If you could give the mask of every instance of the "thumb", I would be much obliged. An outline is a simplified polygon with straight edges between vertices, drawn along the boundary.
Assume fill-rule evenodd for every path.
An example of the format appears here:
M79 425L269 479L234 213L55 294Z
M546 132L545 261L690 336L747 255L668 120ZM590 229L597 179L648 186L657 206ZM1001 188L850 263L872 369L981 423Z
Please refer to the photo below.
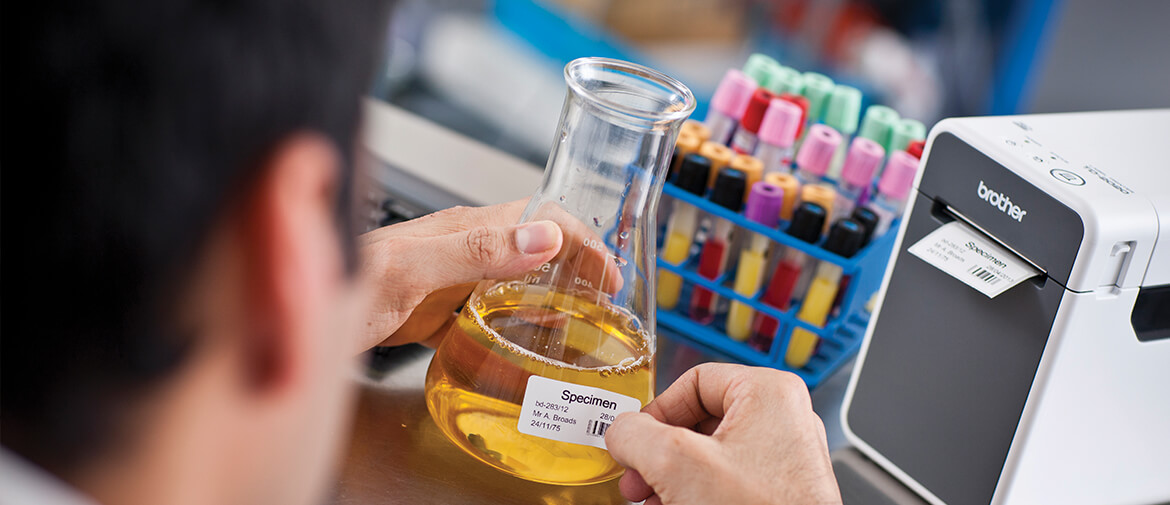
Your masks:
M560 228L552 221L538 221L519 225L500 227L481 226L464 231L428 238L414 253L426 255L427 259L415 264L430 265L430 272L423 276L428 282L430 290L487 279L512 277L527 272L552 259L560 249L563 240Z
M663 490L656 488L668 480L680 481L681 473L695 470L695 463L704 460L714 449L710 438L685 428L666 424L645 413L627 413L619 416L607 430L605 436L606 446L611 456L624 467L635 470L636 474L627 473L627 477L620 483L625 497L634 501L640 501L655 493L661 494Z

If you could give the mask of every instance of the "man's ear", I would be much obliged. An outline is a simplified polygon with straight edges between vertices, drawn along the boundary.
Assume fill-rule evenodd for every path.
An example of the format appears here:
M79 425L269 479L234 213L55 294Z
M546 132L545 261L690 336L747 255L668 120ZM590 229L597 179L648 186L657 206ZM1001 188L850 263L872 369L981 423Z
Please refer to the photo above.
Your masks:
M343 253L334 215L337 186L340 182L340 156L334 144L324 136L307 133L290 136L282 141L268 158L244 205L246 224L241 229L246 255L248 321L251 328L245 350L248 382L259 393L279 393L295 387L309 376L314 350L319 345L332 300L341 286L345 274Z

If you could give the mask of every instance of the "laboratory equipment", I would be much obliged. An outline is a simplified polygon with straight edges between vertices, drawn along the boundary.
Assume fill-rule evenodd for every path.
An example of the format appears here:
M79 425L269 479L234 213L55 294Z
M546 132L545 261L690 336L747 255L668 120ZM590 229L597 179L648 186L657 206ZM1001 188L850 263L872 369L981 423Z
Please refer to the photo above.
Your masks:
M914 186L869 330L848 389L842 419L847 439L872 461L931 503L1060 504L1164 503L1170 500L1170 393L1170 200L1170 172L1165 169L1170 109L946 119L931 130L921 171Z
M861 108L862 96L860 91L850 86L838 84L834 88L825 107L823 123L832 128L844 138L851 138L857 130ZM834 156L827 173L830 178L834 179L838 176L844 159L847 142L841 142Z
M890 144L887 150L891 152L907 149L911 143L925 138L926 130L925 125L921 122L913 119L905 118L901 118L891 131L891 137Z
M797 320L819 327L823 327L828 318L843 278L843 271L840 266L832 262L823 261L818 264L813 277L797 314ZM845 258L851 258L863 245L864 230L861 224L850 219L836 221L831 227L823 248L827 251ZM814 333L803 327L793 328L787 348L785 358L786 363L795 368L802 368L812 356L820 340Z
M743 198L744 202L748 199L751 189L756 183L762 181L764 167L762 162L756 157L744 154L737 154L732 159L728 167L744 174L745 182L745 192Z
M763 304L783 311L788 309L792 296L802 272L808 268L812 261L804 251L795 247L788 247L784 251L761 298ZM810 244L818 241L827 216L826 210L823 206L810 202L805 202L798 207L787 230L788 234L798 240ZM780 325L777 319L763 312L758 312L753 320L750 342L754 348L764 351L769 350Z
M887 106L874 104L867 107L856 136L871 140L887 151L891 150L891 137L895 128L901 119L897 111Z
M697 152L705 141L694 132L689 132L684 130L679 133L672 158L670 169L670 173L674 174L678 172L682 161L690 154Z
M758 141L757 135L766 111L775 95L761 87L753 92L739 125L732 138L730 146L737 154L750 154L755 151Z
M877 142L858 135L853 140L842 169L841 178L837 188L837 199L834 206L834 215L843 216L849 216L864 193L872 184L872 180L885 155L885 151Z
M811 72L806 72L803 74L804 82L804 88L801 94L809 101L808 118L809 123L814 123L820 121L824 115L826 103L834 87L834 83L831 78L819 73Z
M480 461L521 478L548 483L580 485L603 481L619 475L623 469L606 453L603 433L618 413L639 410L653 396L653 355L655 348L655 218L658 199L678 131L695 106L693 94L679 81L640 65L603 58L582 58L568 63L564 72L568 90L542 183L523 212L521 222L556 221L565 235L558 256L526 275L480 282L437 350L426 377L426 402L433 419L452 442Z
M704 123L710 133L709 141L721 145L726 145L732 137L747 107L752 94L757 89L757 82L737 69L728 69L712 97L709 111Z
M733 288L737 293L749 298L754 298L758 293L769 263L769 252L772 248L770 239L764 235L749 232L747 242L736 265L736 273ZM784 201L783 189L766 182L761 182L753 185L747 200L745 215L748 219L769 228L776 228ZM748 304L733 300L729 307L726 326L726 332L731 338L745 342L750 335L752 321L754 312Z
M796 169L795 174L798 181L803 185L819 183L824 181L832 159L842 141L841 135L832 128L823 124L812 125L808 134L803 141L795 160Z
M665 239L660 256L661 260L678 266L688 258L699 223L700 211L692 205L677 199L671 202L670 211L665 232ZM689 154L681 163L673 182L679 189L701 197L706 191L706 184L711 167L710 160L697 154ZM676 274L665 269L659 269L657 302L659 307L672 310L678 303L682 285L682 278Z
M764 116L759 132L759 141L754 155L763 163L765 173L781 172L786 173L790 172L790 165L797 134L801 125L802 117L799 107L790 102L778 99L773 99Z
M887 231L892 221L902 214L907 199L910 195L920 162L918 158L904 151L895 151L890 157L877 185L877 193L867 205L880 218L874 235L882 235Z
M714 280L724 275L735 241L736 226L733 222L715 215L705 215L703 221L708 233L701 249L698 270L699 275L709 280ZM738 212L742 206L746 184L746 176L741 172L728 168L720 172L709 198L712 203L733 212ZM720 297L707 288L696 286L693 291L690 307L690 318L703 324L710 324L715 318L719 310Z
M721 170L729 165L735 154L729 147L709 140L701 145L698 153L709 160L711 164L711 169L707 183L707 188L713 188L717 176Z

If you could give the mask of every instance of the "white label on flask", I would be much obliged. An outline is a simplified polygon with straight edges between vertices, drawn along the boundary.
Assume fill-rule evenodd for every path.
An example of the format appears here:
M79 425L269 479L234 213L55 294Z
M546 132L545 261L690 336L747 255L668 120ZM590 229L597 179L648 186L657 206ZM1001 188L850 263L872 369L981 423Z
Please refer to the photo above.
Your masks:
M1027 279L1042 273L1012 253L958 221L953 221L935 230L909 248L909 252L990 298L995 297Z
M521 433L558 441L593 446L606 450L604 434L619 413L640 411L642 404L637 399L598 388L580 385L532 375L528 380L517 428Z

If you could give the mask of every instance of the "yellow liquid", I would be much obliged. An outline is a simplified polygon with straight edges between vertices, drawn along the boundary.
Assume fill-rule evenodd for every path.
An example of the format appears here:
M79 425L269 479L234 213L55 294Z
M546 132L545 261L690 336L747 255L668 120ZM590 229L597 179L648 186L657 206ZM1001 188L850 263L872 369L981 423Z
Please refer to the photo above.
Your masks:
M557 441L521 433L516 429L528 379L532 375L599 388L638 399L644 405L654 396L653 349L637 319L617 308L574 293L516 283L495 285L465 307L433 358L426 378L426 400L429 411L441 430L461 449L491 466L528 480L565 485L582 485L605 481L620 475L623 470L603 448Z
M734 286L734 290L738 293L748 297L756 296L766 265L766 259L763 252L748 249L741 254ZM752 320L754 312L751 307L746 304L732 300L727 317L726 329L728 336L739 341L745 341L750 334Z
M824 325L830 309L838 291L839 283L830 278L817 277L812 282L802 305L797 315L798 319L820 327ZM803 328L795 328L791 336L786 353L786 363L791 366L797 368L803 367L812 357L819 339L817 335Z
M664 269L658 269L657 303L659 307L670 310L676 307L680 297L682 279L679 275ZM664 261L676 264L686 260L692 242L688 235L677 232L672 232L666 237L661 256Z

